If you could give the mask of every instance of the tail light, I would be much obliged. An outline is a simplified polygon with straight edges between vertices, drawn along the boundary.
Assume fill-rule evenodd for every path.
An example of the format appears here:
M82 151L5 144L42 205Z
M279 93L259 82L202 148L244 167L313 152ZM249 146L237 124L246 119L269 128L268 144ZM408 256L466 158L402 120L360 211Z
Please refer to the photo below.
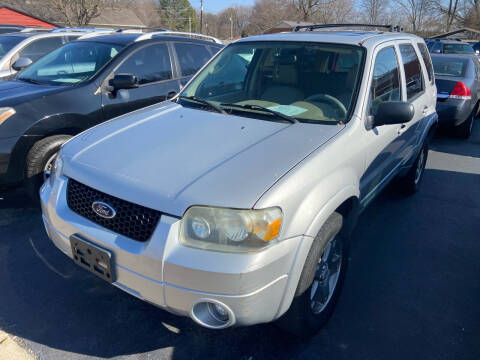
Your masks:
M471 92L467 85L465 83L458 81L450 93L449 98L462 99L471 99Z

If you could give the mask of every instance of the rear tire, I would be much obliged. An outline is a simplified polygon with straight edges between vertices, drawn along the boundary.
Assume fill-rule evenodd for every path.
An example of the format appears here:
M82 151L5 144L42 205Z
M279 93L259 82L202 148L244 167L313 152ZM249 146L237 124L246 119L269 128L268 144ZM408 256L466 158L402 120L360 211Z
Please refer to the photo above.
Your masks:
M28 196L37 204L39 200L39 190L44 181L48 178L48 174L49 168L52 164L56 154L63 144L73 136L67 135L57 135L42 139L34 144L28 153L26 161L26 182L25 186Z
M327 322L330 317L337 302L344 281L348 260L346 242L341 234L341 230L343 223L343 216L336 212L331 215L315 238L306 259L290 309L276 322L279 327L298 336L311 336L318 332Z
M407 195L411 195L417 192L423 179L425 167L427 162L428 156L428 142L426 139L421 150L412 166L408 172L406 176L398 178L397 182L401 190Z
M471 135L473 130L473 126L475 118L477 111L477 107L476 105L472 112L467 119L462 124L458 125L455 129L458 137L464 139L468 139Z

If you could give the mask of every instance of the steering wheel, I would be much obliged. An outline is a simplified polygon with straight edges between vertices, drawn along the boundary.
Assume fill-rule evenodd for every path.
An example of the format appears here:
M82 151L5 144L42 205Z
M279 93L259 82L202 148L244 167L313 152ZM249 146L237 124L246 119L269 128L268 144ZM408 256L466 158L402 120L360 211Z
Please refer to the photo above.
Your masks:
M314 94L316 95L312 95L305 99L305 101L321 102L330 104L337 108L341 113L341 115L344 119L347 115L347 110L343 104L340 100L330 95L326 94Z

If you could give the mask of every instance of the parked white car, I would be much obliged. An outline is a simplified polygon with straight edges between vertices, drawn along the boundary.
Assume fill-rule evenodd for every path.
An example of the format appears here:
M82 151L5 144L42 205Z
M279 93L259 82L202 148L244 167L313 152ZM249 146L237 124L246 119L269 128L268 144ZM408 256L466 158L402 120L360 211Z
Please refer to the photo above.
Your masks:
M250 325L278 320L283 327L298 334L312 334L325 324L337 300L345 274L349 239L358 215L388 182L397 177L407 193L414 193L421 184L428 152L428 140L437 126L436 93L431 62L423 39L406 33L371 31L316 31L314 26L306 31L249 37L230 44L200 70L173 102L165 102L130 113L86 131L63 146L57 158L52 176L41 189L43 218L48 235L58 248L80 265L128 293L178 315L190 317L202 326L217 329L238 325Z

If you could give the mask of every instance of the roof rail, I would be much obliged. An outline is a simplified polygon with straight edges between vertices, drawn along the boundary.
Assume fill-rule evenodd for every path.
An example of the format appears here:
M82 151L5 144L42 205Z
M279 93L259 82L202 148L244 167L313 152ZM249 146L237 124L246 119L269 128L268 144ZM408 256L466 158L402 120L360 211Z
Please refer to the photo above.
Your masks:
M321 24L303 25L294 27L293 31L296 32L303 29L307 31L312 31L316 29L330 28L347 27L364 27L379 28L383 28L387 29L392 32L400 32L404 30L401 26L373 24L363 24L347 23L345 24Z
M150 27L140 26L139 27L135 27L123 28L117 29L116 32L123 33L127 33L140 30L144 30L161 31L168 31L168 29L154 27Z
M93 32L89 32L85 33L77 38L77 40L79 40L93 37L105 35L109 35L113 33L113 31L95 31Z
M195 33L185 32L181 32L166 30L167 31L162 31L146 33L138 37L135 41L136 42L151 39L155 36L162 35L176 35L194 37L204 38L212 41L219 44L223 44L220 40L214 37L206 35Z
M50 28L38 27L26 27L19 31L20 32L24 33L35 32L50 32L51 30Z
M50 31L50 32L54 33L63 32L85 32L89 33L96 32L101 32L103 33L108 32L112 32L116 31L114 29L106 28L83 27L64 27L62 28L57 28Z

